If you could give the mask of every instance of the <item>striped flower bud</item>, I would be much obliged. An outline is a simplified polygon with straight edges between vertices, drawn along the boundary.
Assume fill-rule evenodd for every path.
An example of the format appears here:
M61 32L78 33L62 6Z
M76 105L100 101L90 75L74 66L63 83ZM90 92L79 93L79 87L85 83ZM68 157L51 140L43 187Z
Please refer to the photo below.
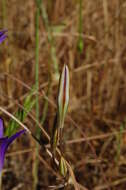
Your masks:
M62 128L63 128L65 116L67 111L69 100L69 70L67 66L68 65L64 65L61 75L60 80L59 87L58 102L58 113L59 127Z

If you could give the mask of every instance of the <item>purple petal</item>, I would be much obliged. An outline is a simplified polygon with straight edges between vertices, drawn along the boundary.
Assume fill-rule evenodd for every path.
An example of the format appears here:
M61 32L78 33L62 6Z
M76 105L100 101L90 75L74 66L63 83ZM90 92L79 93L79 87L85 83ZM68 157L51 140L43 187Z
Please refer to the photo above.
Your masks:
M9 145L18 137L26 131L27 130L22 130L18 132L12 136L8 138L9 137L6 137L0 138L0 173L1 173L4 163L5 154Z
M3 121L1 117L0 120L0 138L4 137L3 136L3 125L4 127L3 122Z
M0 43L2 43L5 39L7 36L8 35L2 35L0 38Z
M1 30L0 32L0 36L1 36L7 32L6 28L5 30Z
M0 43L2 43L7 36L5 33L7 32L7 30L4 30L0 31Z

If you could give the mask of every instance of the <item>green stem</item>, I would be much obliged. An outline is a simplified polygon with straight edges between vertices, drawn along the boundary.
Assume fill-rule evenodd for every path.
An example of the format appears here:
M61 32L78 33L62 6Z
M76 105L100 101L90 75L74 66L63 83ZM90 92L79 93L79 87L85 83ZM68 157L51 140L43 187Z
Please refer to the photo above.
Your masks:
M35 82L36 92L37 92L38 92L39 88L39 9L37 9L36 14L36 42L35 57L35 64L36 62L35 67ZM38 122L39 119L39 97L37 93L36 94L36 118ZM38 130L37 128L37 132L38 134Z
M78 46L79 52L82 53L83 49L83 40L82 35L83 29L83 25L82 12L82 0L80 0L79 3L79 33Z
M3 27L6 27L7 26L6 21L7 20L6 17L7 13L6 15L6 0L2 0L2 8L3 22Z
M36 13L36 40L35 44L36 42L35 55L35 84L36 92L37 92L38 92L39 88L39 19L40 13L39 8L37 8ZM35 159L35 161L33 171L34 182L33 189L35 190L37 189L38 181L38 171L39 159L38 161L39 147L37 142L36 144ZM36 94L36 119L38 123L39 121L39 97L37 93ZM36 135L39 140L40 137L40 130L36 124ZM36 0L37 4L39 2Z
M2 190L2 171L0 174L0 190Z
M48 15L47 14L43 1L41 0L41 6L38 6L38 3L37 5L40 9L41 16L44 22L46 30L48 34L48 41L50 45L50 53L53 64L54 71L55 75L55 79L58 80L59 78L59 72L58 63L56 55L56 50L54 42L54 39L52 34L52 30L50 26L49 25ZM50 65L49 66L50 68Z

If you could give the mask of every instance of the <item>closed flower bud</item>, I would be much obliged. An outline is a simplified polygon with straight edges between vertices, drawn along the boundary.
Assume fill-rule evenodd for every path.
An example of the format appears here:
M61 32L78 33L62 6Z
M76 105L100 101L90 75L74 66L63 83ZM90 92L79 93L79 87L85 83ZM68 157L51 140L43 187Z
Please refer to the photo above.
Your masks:
M60 79L59 87L58 102L58 113L59 127L62 128L63 128L65 116L67 111L69 100L69 70L67 66L68 65L64 65L62 73Z

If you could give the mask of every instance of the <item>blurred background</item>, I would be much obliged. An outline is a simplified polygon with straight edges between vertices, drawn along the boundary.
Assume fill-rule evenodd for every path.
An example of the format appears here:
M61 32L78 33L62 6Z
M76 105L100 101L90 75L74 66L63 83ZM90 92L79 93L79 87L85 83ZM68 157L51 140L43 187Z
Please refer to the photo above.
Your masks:
M37 0L0 0L0 28L8 30L8 38L0 46L0 105L9 112L14 115L20 111L27 110L27 115L22 122L26 124L35 135L37 126L36 121L51 135L54 118L56 114L56 105L58 89L58 79L64 64L68 65L70 72L70 99L68 113L65 122L63 137L64 141L64 155L71 165L75 174L78 183L90 190L99 190L103 189L116 190L125 190L126 186L126 131L125 127L126 117L126 36L126 0L88 0ZM29 135L24 135L13 144L6 155L5 166L3 172L3 178L2 185L4 190L16 190L20 189L31 190L35 183L34 166L36 158L35 154L36 144ZM61 189L62 186L63 182L56 178L55 173L49 171L54 170L48 155L43 151L39 150L38 168L37 177L37 185L35 189ZM0 111L0 116L4 118L7 129L11 119ZM48 141L41 130L40 134L43 143L48 144ZM62 189L75 189L70 184ZM32 92L35 86L36 91ZM30 101L27 99L30 95ZM56 186L51 188L50 186Z

